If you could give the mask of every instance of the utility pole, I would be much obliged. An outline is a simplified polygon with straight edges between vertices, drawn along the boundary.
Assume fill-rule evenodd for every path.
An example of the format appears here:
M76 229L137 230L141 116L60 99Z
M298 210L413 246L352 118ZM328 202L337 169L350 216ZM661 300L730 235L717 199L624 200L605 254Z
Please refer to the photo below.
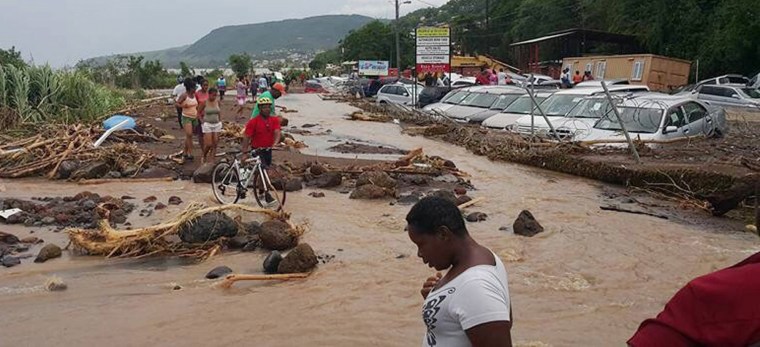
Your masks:
M396 66L398 69L399 78L401 76L400 53L400 22L399 24L400 7L399 0L395 0L395 34L396 56Z

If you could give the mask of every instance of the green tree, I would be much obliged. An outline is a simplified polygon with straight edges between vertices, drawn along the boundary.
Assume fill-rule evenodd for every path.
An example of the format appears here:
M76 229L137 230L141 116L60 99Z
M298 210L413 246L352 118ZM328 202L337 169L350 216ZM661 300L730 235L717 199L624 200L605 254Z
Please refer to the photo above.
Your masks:
M23 68L28 66L26 62L22 59L20 51L16 51L13 45L9 50L0 49L0 65L12 65L18 68Z
M180 62L180 68L181 72L180 72L183 77L189 77L194 75L194 73L193 73L185 62Z
M395 33L392 24L387 24L380 21L374 21L361 28L350 33L347 37L343 39L340 46L344 51L343 56L345 60L389 60L392 66L396 66L395 57ZM401 64L402 68L407 68L412 66L415 60L414 43L409 31L403 30L400 36L401 53L402 51Z
M240 54L234 54L229 56L228 60L230 68L234 71L237 76L244 76L248 74L251 70L252 66L252 60L250 56L244 52Z

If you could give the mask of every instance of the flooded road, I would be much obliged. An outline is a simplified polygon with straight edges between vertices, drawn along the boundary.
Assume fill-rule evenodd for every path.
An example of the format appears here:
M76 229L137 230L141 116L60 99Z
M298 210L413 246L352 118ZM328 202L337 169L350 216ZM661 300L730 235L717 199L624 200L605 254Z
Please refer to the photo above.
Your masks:
M227 292L214 287L203 276L215 266L226 265L241 273L259 273L265 253L225 253L199 265L157 260L140 262L83 257L70 257L35 265L27 258L21 266L0 270L0 345L64 345L161 346L242 344L260 346L417 346L425 329L421 319L419 288L431 271L419 260L403 229L408 206L392 206L385 202L355 201L340 193L325 191L326 199L310 198L309 189L288 195L287 207L296 222L305 222L311 227L303 239L320 253L337 256L307 280L284 283L240 283ZM487 213L489 217L485 222L467 224L470 234L501 257L509 273L514 317L513 338L517 346L599 346L622 345L643 319L655 315L676 290L693 277L733 264L760 249L757 236L741 232L741 225L696 214L684 214L675 221L599 210L602 192L617 189L596 182L511 164L492 162L455 146L418 137L401 136L399 125L348 121L343 115L355 110L344 104L326 102L313 95L287 95L277 103L300 111L287 115L292 125L319 124L311 131L332 130L329 135L296 137L311 146L303 152L327 156L338 156L326 150L339 140L353 139L407 150L422 146L427 154L445 157L469 174L477 190L468 195L487 199L469 210ZM137 211L143 208L142 199L153 194L163 201L176 194L186 202L141 219L135 211L129 218L136 228L169 219L192 200L212 204L210 187L186 182L83 186L38 180L0 180L0 194L5 197L66 196L85 190L116 196L127 195L137 197ZM510 226L521 210L530 210L547 231L533 238L524 238L498 229ZM34 229L34 235L64 247L66 237L43 229L2 226L3 230L25 237ZM41 286L52 275L60 276L70 287L66 292L46 293ZM182 290L171 290L178 283Z

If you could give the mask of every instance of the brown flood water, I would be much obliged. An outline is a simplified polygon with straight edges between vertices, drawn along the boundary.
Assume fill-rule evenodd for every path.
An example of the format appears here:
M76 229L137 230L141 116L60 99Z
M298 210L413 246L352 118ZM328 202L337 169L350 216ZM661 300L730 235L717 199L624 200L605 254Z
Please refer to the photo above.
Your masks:
M337 256L306 281L282 283L240 283L226 292L203 279L206 272L221 264L243 273L259 273L265 253L226 253L197 266L172 260L131 261L69 256L40 265L28 259L18 267L0 270L0 346L60 344L64 345L161 346L242 344L260 346L418 346L425 330L421 320L419 286L431 272L416 256L416 250L403 231L406 207L381 202L349 201L348 196L327 190L325 199L310 198L307 190L289 195L287 205L296 222L308 222L310 229L303 239L321 253ZM646 216L600 211L600 192L609 188L596 182L505 163L494 163L454 146L417 137L400 136L398 125L345 121L342 115L352 110L346 105L323 101L312 95L289 95L277 102L301 112L288 115L292 124L317 123L333 132L329 137L299 137L312 147L303 152L328 156L329 139L354 139L405 149L424 147L426 154L446 157L472 175L472 183L479 189L469 195L488 199L469 211L482 211L489 215L489 221L467 225L471 234L503 259L508 270L514 315L513 337L517 346L600 346L623 345L643 319L655 315L675 292L691 278L732 264L759 250L758 237L741 232L741 225L692 213L679 215L676 222ZM171 218L192 200L212 204L210 187L186 182L91 186L85 187L41 180L0 181L1 196L20 197L70 195L85 190L116 196L134 195L140 211L142 198L155 194L162 202L172 195L180 196L186 203L157 212L145 220L134 213L129 219L137 228ZM548 231L533 238L523 238L498 229L510 225L522 209L530 209ZM30 230L47 241L65 245L65 236L45 230L3 226L3 230L26 237ZM66 292L48 293L40 286L52 275L60 276L70 287ZM173 283L184 289L172 292Z

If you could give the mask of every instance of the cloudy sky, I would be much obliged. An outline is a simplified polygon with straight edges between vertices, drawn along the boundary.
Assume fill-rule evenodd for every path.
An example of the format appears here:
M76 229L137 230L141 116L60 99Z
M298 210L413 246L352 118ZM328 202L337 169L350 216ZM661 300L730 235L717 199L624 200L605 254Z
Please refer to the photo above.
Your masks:
M190 44L217 27L228 25L255 23L328 14L358 14L381 18L390 18L394 16L394 6L391 0L187 0L180 1L161 0L0 0L0 48L5 49L15 46L27 60L33 58L35 63L49 63L54 66L73 65L80 59L110 54L157 50ZM402 15L408 12L433 5L440 6L449 0L411 0L411 4L402 5Z

